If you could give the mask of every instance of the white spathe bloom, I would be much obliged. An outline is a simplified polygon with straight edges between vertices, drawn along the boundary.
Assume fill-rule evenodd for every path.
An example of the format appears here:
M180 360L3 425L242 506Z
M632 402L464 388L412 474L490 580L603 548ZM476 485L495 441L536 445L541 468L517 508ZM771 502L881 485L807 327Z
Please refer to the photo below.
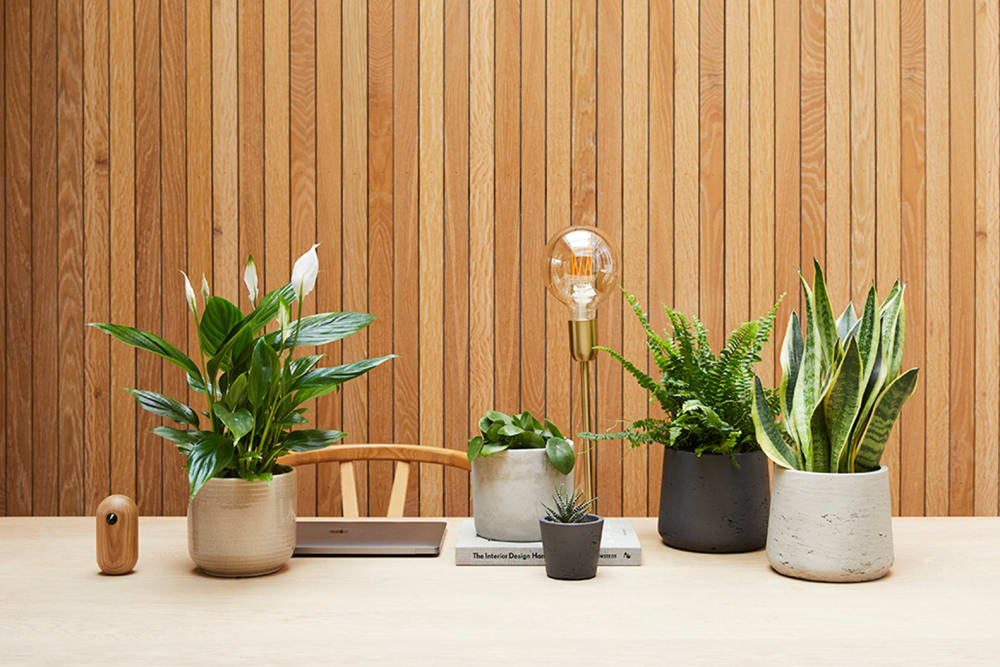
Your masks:
M190 308L196 313L196 296L187 274L181 270L181 273L184 278L186 299Z
M252 255L250 255L244 272L244 282L248 290L250 302L255 304L258 296L258 277L254 261Z
M290 310L287 304L283 301L279 301L278 321L280 326L282 342L290 340Z
M201 292L204 300L207 301L211 295L211 291L205 275L203 273L202 278Z
M314 244L310 249L296 260L292 272L291 283L295 294L301 300L311 292L314 288L319 268L318 257L316 250L319 244Z

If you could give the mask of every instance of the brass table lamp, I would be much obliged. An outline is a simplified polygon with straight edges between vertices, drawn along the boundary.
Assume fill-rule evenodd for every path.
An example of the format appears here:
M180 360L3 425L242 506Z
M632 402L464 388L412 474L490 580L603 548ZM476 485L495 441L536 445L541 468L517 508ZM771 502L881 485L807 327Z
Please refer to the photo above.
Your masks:
M601 230L590 226L571 226L557 233L547 244L544 262L545 282L550 292L570 309L568 326L572 359L580 364L582 425L585 431L592 431L589 362L595 357L596 331L595 324L596 308L614 287L617 279L617 264L609 241ZM595 482L594 447L589 445L584 458L585 492L588 499L594 499Z

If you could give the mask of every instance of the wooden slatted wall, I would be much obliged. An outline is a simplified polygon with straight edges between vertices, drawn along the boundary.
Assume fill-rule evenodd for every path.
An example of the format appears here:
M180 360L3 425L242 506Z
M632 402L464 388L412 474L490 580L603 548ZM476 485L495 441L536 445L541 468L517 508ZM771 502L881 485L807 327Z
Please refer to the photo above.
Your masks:
M904 514L997 514L1000 382L1000 11L996 0L471 0L0 0L0 220L0 422L0 515L88 514L109 491L135 495L144 514L185 512L185 481L178 454L147 432L157 421L137 410L122 387L138 386L183 396L187 389L178 371L83 326L96 319L133 323L193 346L178 270L205 277L215 292L245 304L238 267L252 252L269 288L286 281L294 257L318 241L323 271L308 310L366 309L380 318L368 331L328 350L333 362L394 351L402 357L313 406L318 423L347 430L353 441L420 442L462 448L483 409L530 410L576 429L581 423L560 305L545 295L539 268L546 238L567 224L597 224L622 252L622 279L664 323L656 305L666 302L703 317L717 344L725 332L787 293L779 321L800 304L796 270L817 256L826 265L835 306L861 297L873 279L884 292L897 275L908 281L907 364L922 367L922 381L887 449L895 508ZM661 451L598 445L598 493L603 514L656 513ZM469 512L467 476L426 464L411 480L410 513L460 515ZM647 414L646 396L603 357L594 380L598 427ZM299 513L337 514L341 509L337 470L321 466L300 474ZM618 297L599 312L600 341L643 359L642 334ZM389 463L358 466L363 511L384 512L392 475ZM760 374L775 381L773 346Z

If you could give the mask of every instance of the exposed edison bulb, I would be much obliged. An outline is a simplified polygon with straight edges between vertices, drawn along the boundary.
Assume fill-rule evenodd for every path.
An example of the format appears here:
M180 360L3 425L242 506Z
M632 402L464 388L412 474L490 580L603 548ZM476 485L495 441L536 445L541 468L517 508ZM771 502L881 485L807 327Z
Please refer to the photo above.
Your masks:
M551 293L570 308L572 321L594 320L597 306L615 286L617 275L617 268L613 252L606 236L594 226L571 226L557 233L548 243L545 254L544 267L546 284Z

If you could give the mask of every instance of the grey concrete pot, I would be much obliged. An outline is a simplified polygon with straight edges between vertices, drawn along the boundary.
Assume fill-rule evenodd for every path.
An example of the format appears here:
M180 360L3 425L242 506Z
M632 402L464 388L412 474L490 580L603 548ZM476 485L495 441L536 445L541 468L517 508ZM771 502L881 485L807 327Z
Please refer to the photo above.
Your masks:
M551 503L557 487L569 491L571 483L570 476L562 474L551 465L544 449L511 449L485 457L480 456L473 461L471 477L475 528L479 536L492 540L525 542L541 540L538 521L546 513L541 503Z
M769 480L766 456L760 451L734 455L739 467L734 466L730 456L704 454L700 457L693 453L666 448L664 453L658 531L664 543L671 547L698 552L723 553L752 551L763 547L766 541L769 500Z
M779 573L798 578L830 582L856 582L877 579L887 574L893 563L893 548L889 476L887 466L868 473L817 473L785 469L775 466L766 553L771 566Z
M262 575L276 571L290 558L294 550L296 537L296 473L294 468L285 468L284 472L274 475L272 482L248 482L239 478L209 479L189 503L187 516L189 556L207 574L224 577L246 577Z
M538 521L542 540L546 572L550 578L566 580L590 579L596 576L604 521L600 516L588 514L586 521L578 523L559 523L544 517Z

